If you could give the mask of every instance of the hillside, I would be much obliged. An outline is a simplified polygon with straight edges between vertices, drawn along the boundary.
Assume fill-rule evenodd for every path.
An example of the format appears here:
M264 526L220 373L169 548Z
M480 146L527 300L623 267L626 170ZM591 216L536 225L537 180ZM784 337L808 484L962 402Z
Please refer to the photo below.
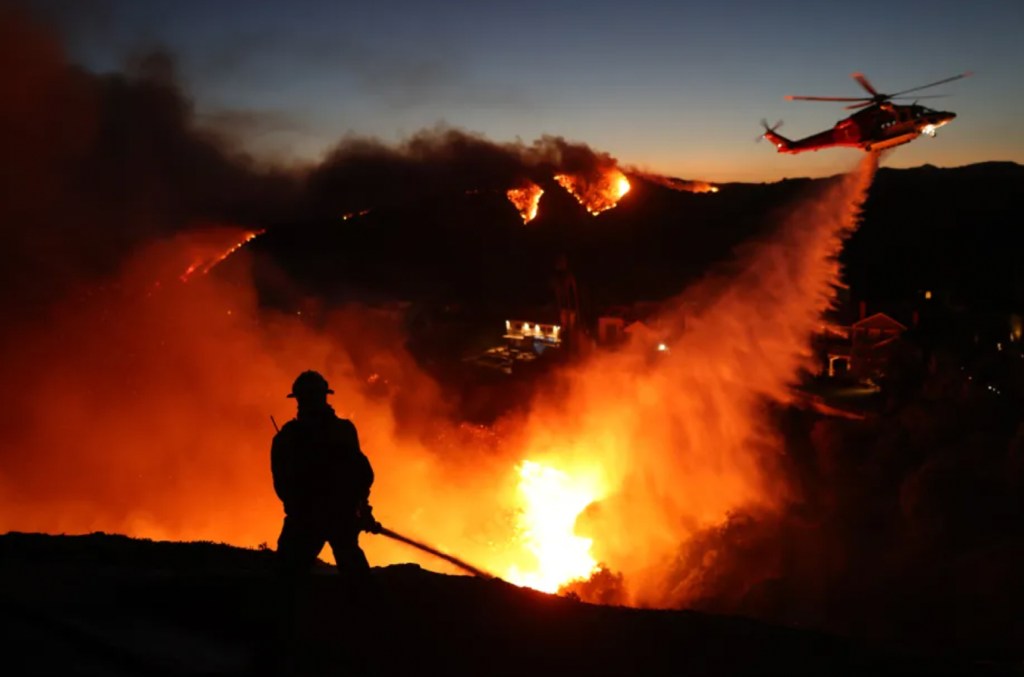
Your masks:
M566 255L588 302L596 306L670 297L719 262L730 260L735 246L772 231L783 216L800 210L802 201L833 179L791 179L769 184L724 184L716 194L679 192L634 175L631 189L616 207L593 217L553 181L544 185L537 218L525 225L502 191L445 192L387 203L361 214L275 224L251 246L263 263L261 286L271 299L307 294L329 299L399 298L429 303L460 303L484 313L504 305L551 303L549 281L556 257ZM880 169L871 190L862 225L842 255L853 295L883 302L893 302L925 285L945 287L971 299L996 286L1003 301L1024 288L1013 272L1012 253L1020 247L1018 195L1024 183L1024 167L1013 163L985 163L956 168ZM291 281L287 291L277 286L282 270Z
M373 569L374 593L359 611L345 601L346 595L330 568L315 576L302 627L303 674L338 674L339 669L363 666L367 674L523 675L588 674L859 674L979 671L981 666L944 662L859 644L823 634L732 617L684 611L659 611L595 606L511 586L503 582L429 573L412 564ZM76 675L256 674L270 624L272 553L204 543L150 542L109 535L57 536L12 533L0 537L0 612L6 675L49 674ZM358 652L351 647L353 637L363 642Z

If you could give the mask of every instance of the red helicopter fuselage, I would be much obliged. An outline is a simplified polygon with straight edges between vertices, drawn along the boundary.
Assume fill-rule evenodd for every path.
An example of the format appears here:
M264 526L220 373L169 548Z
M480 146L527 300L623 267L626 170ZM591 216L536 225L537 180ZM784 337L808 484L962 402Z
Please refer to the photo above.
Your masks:
M871 106L837 122L833 128L798 140L790 140L770 129L765 130L764 136L776 146L778 152L792 154L834 147L856 147L869 152L890 148L910 142L922 134L934 136L937 129L955 118L955 112L937 111L918 105L898 105L886 102Z

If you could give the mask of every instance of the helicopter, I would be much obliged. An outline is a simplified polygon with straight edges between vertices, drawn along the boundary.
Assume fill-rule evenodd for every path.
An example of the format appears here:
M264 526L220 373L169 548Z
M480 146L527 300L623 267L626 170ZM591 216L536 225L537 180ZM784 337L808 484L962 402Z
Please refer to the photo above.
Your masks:
M767 139L776 146L778 152L794 154L834 147L855 147L870 152L883 150L910 142L922 134L934 137L937 129L954 119L957 114L946 111L937 111L917 104L917 99L938 98L946 95L913 97L905 96L909 93L957 80L972 75L968 72L891 94L879 93L862 73L854 73L850 76L871 96L864 97L843 97L785 96L789 100L854 102L846 106L847 110L861 109L838 122L832 128L795 141L786 138L776 132L781 125L781 121L769 127L766 120L762 120L765 131L759 138ZM893 99L915 99L914 103L907 105L896 104Z

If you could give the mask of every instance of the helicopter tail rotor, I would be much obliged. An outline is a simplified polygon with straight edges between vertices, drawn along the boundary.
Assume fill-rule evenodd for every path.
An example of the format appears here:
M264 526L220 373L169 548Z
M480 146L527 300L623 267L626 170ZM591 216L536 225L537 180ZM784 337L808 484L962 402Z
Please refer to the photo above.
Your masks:
M766 119L762 118L760 122L765 131L754 139L757 142L769 137L770 134L774 134L777 130L783 126L783 122L781 119L776 121L773 125L769 126Z

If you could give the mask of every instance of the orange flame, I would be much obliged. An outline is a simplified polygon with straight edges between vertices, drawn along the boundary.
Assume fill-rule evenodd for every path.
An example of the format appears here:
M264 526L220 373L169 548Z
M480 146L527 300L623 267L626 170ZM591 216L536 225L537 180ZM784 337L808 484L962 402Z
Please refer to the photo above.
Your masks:
M346 221L364 216L370 213L371 209L364 209L359 211L347 213L341 216L342 221Z
M203 275L207 274L214 268L232 255L248 243L265 232L265 229L251 231L247 231L241 239L232 245L226 250L222 251L211 258L209 255L200 255L180 276L181 282L188 282L194 274L198 271Z
M617 168L611 167L599 173L595 180L584 176L561 174L554 177L557 182L571 194L593 215L597 215L616 206L621 199L628 193L631 187L627 177Z
M525 187L509 189L507 192L508 199L519 212L525 225L536 218L538 212L540 199L544 191L540 186L534 183L530 182Z
M575 534L575 523L580 513L595 501L605 496L596 478L575 478L553 467L528 460L519 465L520 480L518 488L523 502L518 524L523 545L534 556L533 566L525 570L515 563L507 569L506 578L515 584L553 593L571 581L587 579L597 570L598 564L591 553L593 540Z

